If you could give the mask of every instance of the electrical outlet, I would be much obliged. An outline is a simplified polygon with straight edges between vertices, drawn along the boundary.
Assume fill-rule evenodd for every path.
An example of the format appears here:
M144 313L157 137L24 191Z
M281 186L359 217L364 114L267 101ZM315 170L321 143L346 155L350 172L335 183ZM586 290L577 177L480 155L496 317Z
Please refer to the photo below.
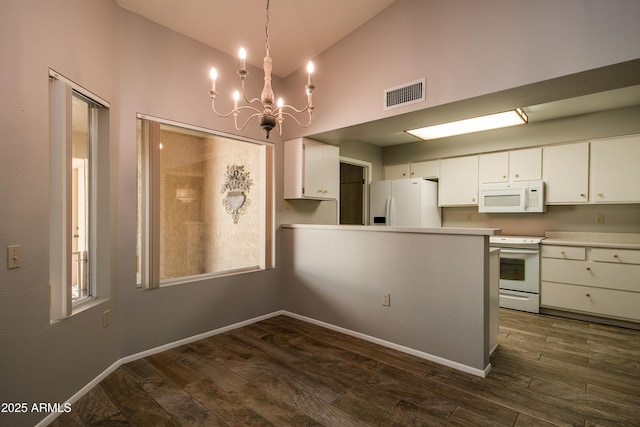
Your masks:
M390 294L384 294L383 296L382 305L385 306L390 306Z
M602 214L596 214L596 224L604 224L604 215Z
M105 328L109 326L110 324L110 310L105 310L103 313L103 328Z

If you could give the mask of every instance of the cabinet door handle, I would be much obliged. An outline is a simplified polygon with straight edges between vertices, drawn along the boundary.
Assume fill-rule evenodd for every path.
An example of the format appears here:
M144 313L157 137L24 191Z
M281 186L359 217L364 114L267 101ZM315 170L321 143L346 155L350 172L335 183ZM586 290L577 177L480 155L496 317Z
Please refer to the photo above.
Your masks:
M517 173L516 172L515 177L519 177L519 174Z
M589 298L592 296L588 293L584 295L587 297Z
M581 198L584 198L585 196L584 192L583 194L582 192L580 195Z
M614 258L618 259L619 258L617 254L614 254L613 257Z
M604 197L603 193L599 193L596 195L600 198L603 198Z
M590 267L586 267L587 272L588 271L591 271L591 268Z
M560 254L564 256L565 255L565 251L560 251Z

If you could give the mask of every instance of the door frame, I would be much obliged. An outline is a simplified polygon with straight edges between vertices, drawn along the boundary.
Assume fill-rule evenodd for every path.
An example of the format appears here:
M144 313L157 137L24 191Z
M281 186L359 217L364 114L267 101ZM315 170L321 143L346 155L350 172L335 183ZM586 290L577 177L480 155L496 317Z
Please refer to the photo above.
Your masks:
M363 189L363 204L362 208L364 223L365 225L369 225L369 187L372 180L372 163L358 159L348 157L340 156L338 162L363 167L364 182ZM338 196L337 203L337 218L339 224L340 218L340 199Z

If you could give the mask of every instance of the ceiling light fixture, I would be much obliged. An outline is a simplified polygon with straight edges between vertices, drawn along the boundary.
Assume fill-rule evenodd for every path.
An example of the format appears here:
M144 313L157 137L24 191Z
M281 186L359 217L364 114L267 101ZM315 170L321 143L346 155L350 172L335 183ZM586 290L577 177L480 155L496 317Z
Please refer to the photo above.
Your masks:
M424 140L443 138L451 136L507 127L524 124L528 123L528 118L525 112L520 108L514 110L447 123L420 128L406 131L408 133Z
M263 62L264 74L264 85L260 99L256 98L249 100L245 91L245 80L248 73L245 67L246 53L245 49L241 48L239 53L240 61L240 67L238 71L241 81L242 96L246 105L237 106L241 95L237 90L233 93L234 106L232 111L226 114L217 113L215 106L215 100L218 94L216 90L216 82L218 75L216 69L212 68L210 72L212 83L210 92L213 111L220 117L226 117L233 116L236 130L243 130L247 124L252 118L257 117L260 125L266 132L266 138L269 139L269 133L277 124L279 128L279 134L282 135L282 124L285 116L290 117L297 122L299 126L307 128L311 123L313 110L312 93L315 88L311 83L311 75L315 69L311 60L307 65L308 78L305 87L307 98L307 105L300 110L284 103L280 97L274 109L274 94L271 84L272 59L269 55L269 0L266 1L266 22L265 26L266 42L266 55ZM293 115L284 109L289 109L298 114L308 112L309 121L304 125ZM242 126L238 126L238 117L243 110L251 113ZM260 108L252 106L256 102Z

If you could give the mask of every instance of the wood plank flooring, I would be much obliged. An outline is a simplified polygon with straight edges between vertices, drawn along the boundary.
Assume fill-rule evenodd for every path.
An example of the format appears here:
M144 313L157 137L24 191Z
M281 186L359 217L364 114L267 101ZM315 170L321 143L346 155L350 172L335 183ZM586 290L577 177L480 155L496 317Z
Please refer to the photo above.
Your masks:
M491 360L493 369L486 379L471 375L285 316L276 317L123 365L72 406L72 412L60 416L50 425L67 427L100 425L129 426L425 426L451 425L480 426L640 426L640 331L501 309L499 345Z

